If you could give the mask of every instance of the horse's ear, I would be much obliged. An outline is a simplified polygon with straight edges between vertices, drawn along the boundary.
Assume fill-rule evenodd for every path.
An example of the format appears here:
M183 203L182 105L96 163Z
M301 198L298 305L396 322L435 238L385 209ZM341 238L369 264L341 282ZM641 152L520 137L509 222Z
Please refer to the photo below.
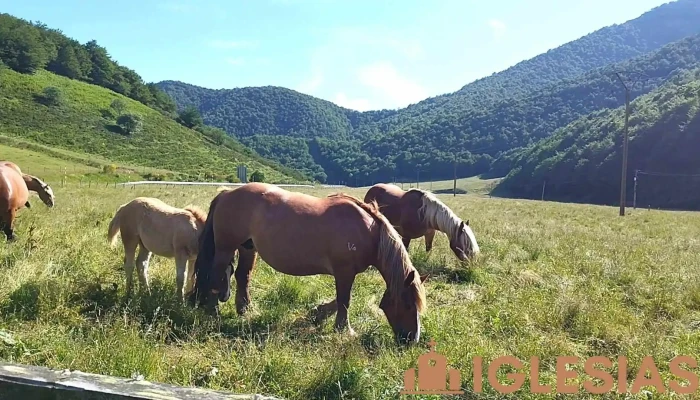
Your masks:
M424 283L430 275L431 274L425 274L427 275L423 276L420 277L421 283Z
M469 218L466 222L466 226L469 226Z
M415 277L416 270L412 270L408 275L405 280L404 282L404 286L408 288L409 287L413 284Z

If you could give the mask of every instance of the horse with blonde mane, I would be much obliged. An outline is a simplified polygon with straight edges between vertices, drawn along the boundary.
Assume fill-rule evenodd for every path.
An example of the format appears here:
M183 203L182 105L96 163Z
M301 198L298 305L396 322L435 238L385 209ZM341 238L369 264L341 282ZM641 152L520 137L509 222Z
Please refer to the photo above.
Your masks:
M403 238L403 243L407 250L412 239L425 237L425 243L426 253L431 251L436 230L445 233L449 240L450 248L459 260L464 261L474 258L480 251L475 235L469 225L469 220L465 222L458 217L451 209L430 192L415 188L405 191L396 185L379 183L371 187L366 194L364 199L365 203L374 201L378 203L380 210L394 226Z
M146 197L138 197L119 207L109 225L107 238L112 248L116 245L117 234L121 233L121 238L124 249L124 267L126 275L126 288L127 296L131 295L133 283L134 257L138 246L139 250L136 259L140 288L150 292L148 273L149 262L152 254L175 259L177 295L183 301L185 292L191 290L193 282L194 262L198 253L199 237L206 220L206 214L199 208L189 205L182 209L171 206L158 199ZM185 276L189 278L185 289Z
M37 177L23 173L18 165L9 161L0 161L0 223L8 241L13 241L17 238L14 232L15 220L18 211L24 207L31 208L31 204L28 200L30 191L36 192L47 207L53 207L55 203L55 198L52 190L50 186Z
M358 199L342 194L336 194L321 198L297 192L291 192L270 184L250 183L236 189L220 191L211 202L195 266L196 281L189 299L193 305L202 304L209 313L218 312L218 302L227 302L230 296L231 264L238 251L238 265L234 273L237 285L235 299L237 314L244 315L250 303L249 282L258 255L276 271L293 276L332 275L335 281L336 297L333 301L320 305L319 310L337 312L334 329L356 335L347 318L352 286L356 276L374 264L387 285L380 304L398 342L417 342L420 335L420 316L426 305L424 280L413 266L397 232L378 210L376 204L365 204Z

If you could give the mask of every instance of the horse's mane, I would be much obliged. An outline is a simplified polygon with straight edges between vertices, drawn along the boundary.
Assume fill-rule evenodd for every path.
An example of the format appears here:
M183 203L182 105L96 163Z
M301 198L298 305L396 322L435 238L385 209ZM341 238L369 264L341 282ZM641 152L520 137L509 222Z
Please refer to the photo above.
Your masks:
M192 205L189 205L183 208L185 210L192 214L197 221L203 225L206 221L207 217L207 212L206 214L203 210L196 206Z
M379 210L379 206L376 199L366 203L353 196L342 193L337 193L327 196L346 199L355 204L371 215L380 226L381 230L378 253L379 265L384 269L387 274L387 286L391 292L397 294L401 292L405 278L411 271L416 271L414 279L414 285L411 286L416 307L419 313L423 312L427 305L424 286L420 279L418 272L413 265L408 252L404 246L401 237L386 218ZM400 296L393 296L398 301Z
M407 190L407 194L414 193L418 193L421 197L422 205L418 211L421 221L426 222L436 227L447 235L451 240L462 221L454 212L431 192L415 188Z

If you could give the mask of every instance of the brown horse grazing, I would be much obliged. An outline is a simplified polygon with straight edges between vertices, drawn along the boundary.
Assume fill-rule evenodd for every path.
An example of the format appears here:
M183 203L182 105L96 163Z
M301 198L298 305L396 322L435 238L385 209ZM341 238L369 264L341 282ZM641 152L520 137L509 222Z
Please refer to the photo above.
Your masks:
M53 207L55 203L54 195L51 187L35 176L22 173L20 168L14 163L7 161L0 161L0 223L8 241L13 241L17 238L14 232L14 223L17 211L24 207L31 208L28 199L30 191L36 192L44 203L49 207Z
M341 194L320 198L301 193L287 191L276 186L262 183L250 183L233 190L223 190L212 200L200 245L200 251L195 264L196 282L190 297L191 304L203 304L209 312L217 312L218 301L225 302L230 296L230 268L235 252L239 251L238 266L235 272L236 284L236 308L239 315L244 314L250 302L249 285L257 254L274 269L282 273L297 276L325 274L334 276L336 295L335 300L318 307L336 313L335 330L347 329L351 336L355 334L348 321L348 310L353 282L357 274L364 272L371 264L376 267L387 285L380 305L398 340L416 342L420 335L420 316L426 304L424 280L413 266L398 234L374 204L364 204L358 199Z
M446 205L430 192L418 189L403 190L396 185L379 183L371 187L366 194L364 199L366 203L376 201L381 211L394 226L403 238L403 243L408 250L411 240L425 236L426 253L431 250L436 230L445 233L449 239L450 248L460 261L464 261L473 258L480 250L473 232L469 226L469 219L465 223Z
M206 214L198 208L190 205L182 209L170 206L158 199L145 197L138 197L119 207L109 225L107 238L113 248L116 243L116 236L120 232L124 250L124 267L126 275L126 288L127 296L131 296L133 281L134 257L138 245L139 251L136 260L140 285L140 289L150 291L148 279L148 266L152 253L167 258L175 258L177 296L184 301L185 285L185 276L189 277L186 291L189 291L193 283L193 264L198 251L198 241L206 220Z

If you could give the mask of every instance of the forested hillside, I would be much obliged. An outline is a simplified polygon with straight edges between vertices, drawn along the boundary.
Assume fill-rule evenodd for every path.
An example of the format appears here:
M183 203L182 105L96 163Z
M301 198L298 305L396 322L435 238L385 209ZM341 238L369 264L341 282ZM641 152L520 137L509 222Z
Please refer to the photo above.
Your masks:
M393 113L393 111L379 111L362 113L340 107L330 102L284 88L272 86L214 90L174 81L162 81L157 85L171 96L182 110L189 105L197 107L206 123L223 129L263 156L273 159L322 181L326 180L327 176L317 157L313 157L311 149L319 146L315 143L317 136L323 143L323 138L344 142L354 141L352 132L363 125ZM356 160L356 154L352 160Z
M629 121L628 186L628 202L633 201L634 177L635 170L640 170L637 201L640 206L695 209L700 209L700 158L696 155L700 146L700 68L677 75L657 90L640 97L631 103L632 116ZM546 180L545 199L554 200L611 204L619 204L621 157L624 122L624 106L613 110L603 110L581 118L559 130L552 136L512 156L517 166L499 185L493 193L501 195L528 198L540 198L543 184Z
M649 77L634 88L633 97L646 93L665 81L675 70L690 68L698 61L698 38L690 36L700 33L700 1L679 0L654 9L627 23L604 28L491 76L474 82L453 93L432 98L400 110L363 113L343 109L327 102L286 89L276 87L211 90L171 81L160 83L159 87L172 95L181 108L188 104L196 105L207 123L224 129L261 153L322 179L352 183L415 177L416 173L436 179L451 178L456 160L459 177L489 172L502 176L511 169L510 157L503 157L494 164L495 159L520 147L530 145L561 127L590 112L622 105L624 95L613 73L617 70L644 72ZM295 140L276 141L275 135L291 136ZM300 155L307 147L311 157Z
M29 22L4 13L0 17L0 61L10 68L21 73L32 73L38 70L45 69L56 74L104 87L124 95L165 113L174 113L176 109L175 102L152 83L146 84L136 72L112 60L107 50L94 40L82 44L64 35L60 30L50 28L43 24Z
M270 179L293 181L307 180L299 172L264 159L221 131L195 123L177 114L175 102L154 84L146 84L136 72L113 61L106 50L93 40L83 45L44 25L25 21L6 14L0 14L0 135L19 137L50 146L101 156L111 160L174 171L173 177L160 176L152 178L235 180L236 165L246 163L252 171L258 170Z

